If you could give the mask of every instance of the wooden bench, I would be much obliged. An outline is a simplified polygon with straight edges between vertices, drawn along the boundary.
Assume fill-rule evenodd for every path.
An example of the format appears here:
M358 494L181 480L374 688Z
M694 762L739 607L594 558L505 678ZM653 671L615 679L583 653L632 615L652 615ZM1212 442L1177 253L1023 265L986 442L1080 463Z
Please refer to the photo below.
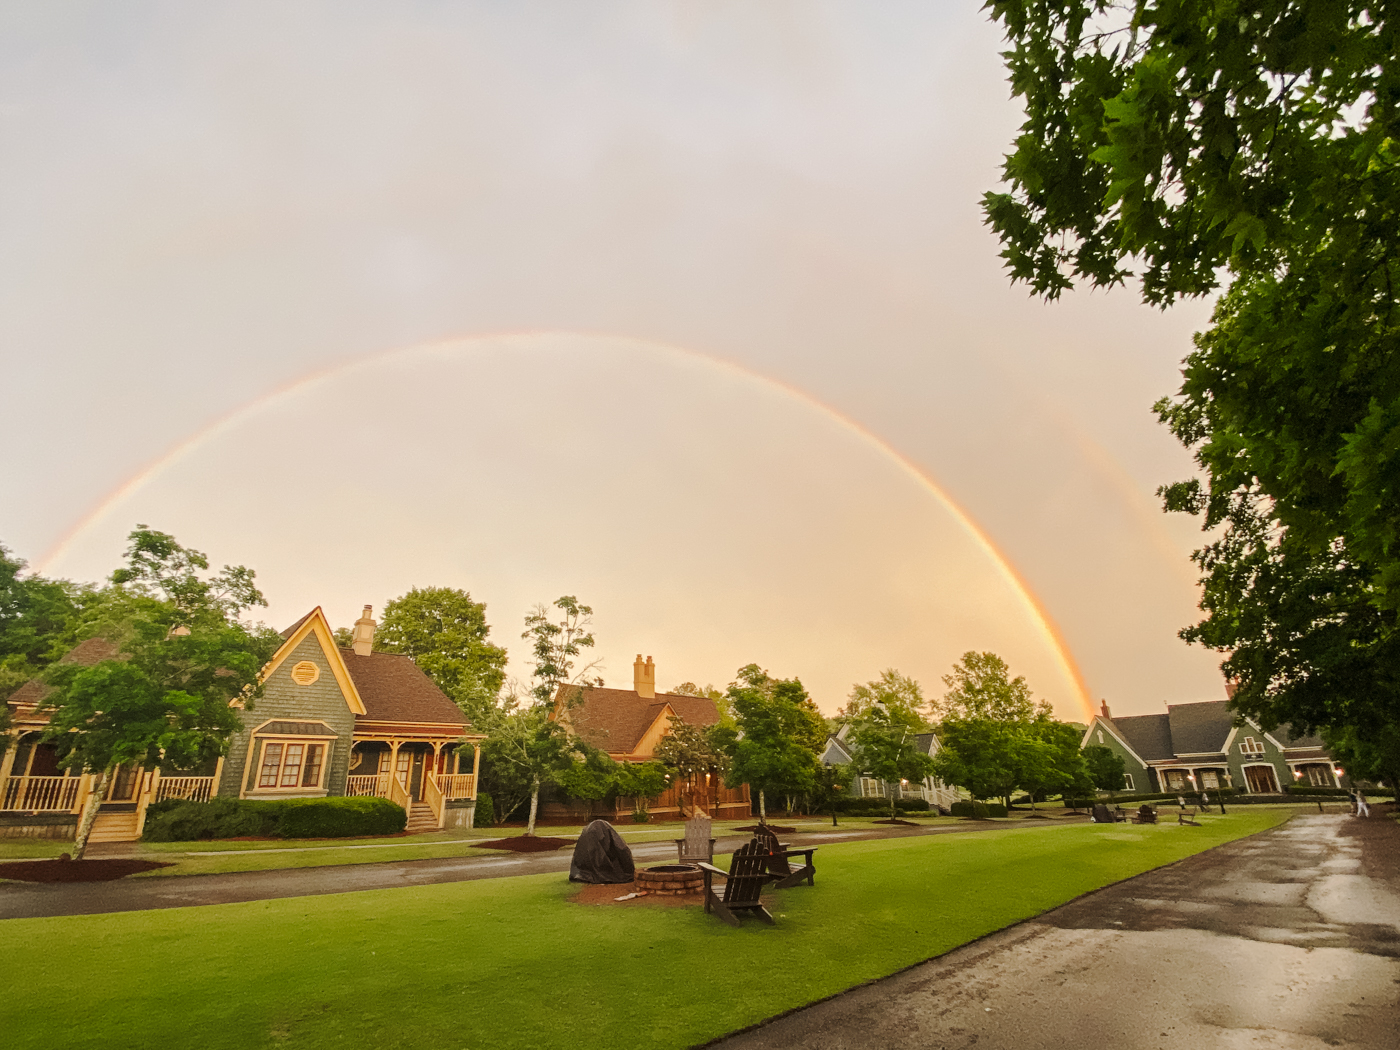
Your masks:
M767 870L768 854L763 844L756 837L732 855L729 872L724 871L707 862L698 862L704 876L705 911L716 915L731 926L740 926L739 915L746 912L754 914L765 923L775 926L775 920L760 901L761 888L772 879ZM722 896L716 893L713 884L714 876L722 877L725 882Z
M814 865L813 856L817 847L792 848L779 842L775 833L761 825L755 835L755 840L760 842L768 852L768 872L776 881L776 886L781 889L790 888L806 881L808 885L814 885ZM791 865L789 857L804 856L804 863L795 866Z
M1178 796L1179 811L1178 814L1178 825L1201 826L1194 818L1200 813L1200 807L1197 805L1188 806L1183 796Z

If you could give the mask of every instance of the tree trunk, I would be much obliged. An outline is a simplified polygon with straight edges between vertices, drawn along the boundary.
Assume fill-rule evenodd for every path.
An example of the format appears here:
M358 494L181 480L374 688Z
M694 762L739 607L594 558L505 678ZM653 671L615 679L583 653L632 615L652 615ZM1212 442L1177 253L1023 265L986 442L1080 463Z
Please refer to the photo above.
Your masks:
M87 800L76 831L72 856L75 861L83 859L89 836L108 787L111 771L107 768Z
M537 776L533 781L529 815L526 833L527 837L534 835L538 804L538 800L541 782Z
M891 784L886 787L889 792L891 811L891 820L897 819L897 810L896 801L898 789L898 785Z
M759 794L760 823L766 823L766 814L765 795L763 789L760 789Z

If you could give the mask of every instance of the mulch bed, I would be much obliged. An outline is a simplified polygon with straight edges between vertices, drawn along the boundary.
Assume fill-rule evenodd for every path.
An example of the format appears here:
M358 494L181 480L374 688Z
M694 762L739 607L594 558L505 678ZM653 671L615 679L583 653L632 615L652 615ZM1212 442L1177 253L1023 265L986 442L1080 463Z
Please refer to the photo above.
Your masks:
M732 830L743 832L757 832L761 827L765 827L770 831L776 834L791 834L798 830L794 827L787 827L768 824L770 825L755 825L739 827Z
M72 860L61 858L53 860L11 862L0 864L0 879L47 883L113 881L129 875L170 866L173 863L126 859Z
M552 851L565 846L574 846L575 839L535 836L518 836L484 842L470 842L469 845L483 848L503 850L526 853Z
M703 891L692 894L680 895L670 895L648 894L625 901L616 901L617 897L637 892L635 883L619 884L587 885L569 899L574 903L597 906L606 905L648 905L666 907L691 906L701 906L703 902Z
M888 818L883 818L872 821L872 823L891 825L896 825L916 827L923 826L915 822L902 819Z

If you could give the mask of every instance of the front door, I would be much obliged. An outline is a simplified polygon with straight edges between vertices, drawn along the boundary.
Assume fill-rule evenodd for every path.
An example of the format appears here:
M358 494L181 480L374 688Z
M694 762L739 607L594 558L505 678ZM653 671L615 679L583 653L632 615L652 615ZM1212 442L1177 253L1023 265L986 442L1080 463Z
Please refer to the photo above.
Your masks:
M414 751L411 770L411 779L408 789L411 797L416 801L421 801L422 795L423 778L425 753L421 751Z
M1249 766L1244 769L1250 793L1261 794L1278 793L1278 788L1274 770L1272 766Z
M113 773L109 785L105 801L110 802L130 802L134 800L142 771L139 766L124 764L117 767Z

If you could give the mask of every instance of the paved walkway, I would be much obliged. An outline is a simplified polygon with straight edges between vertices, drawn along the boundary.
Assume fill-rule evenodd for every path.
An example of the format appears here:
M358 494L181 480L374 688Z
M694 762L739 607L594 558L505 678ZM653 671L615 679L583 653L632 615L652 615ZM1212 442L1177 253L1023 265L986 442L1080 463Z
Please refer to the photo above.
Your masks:
M573 852L566 848L550 853L481 855L408 861L398 861L189 876L149 876L96 883L49 883L0 882L0 919L101 913L218 904L455 882L568 870ZM924 827L853 830L806 825L796 834L783 836L794 844L815 845L828 842L944 834L1005 833L1046 826L1044 821ZM674 861L676 851L672 841L635 844L631 849L638 866ZM750 839L748 833L719 838L716 853L731 852ZM1057 818L1056 824L1082 823L1085 818Z
M1071 1048L1253 1048L1394 1050L1400 1040L1400 827L1394 820L1312 815L1118 884L887 979L851 991L712 1045L717 1050L926 1050Z

